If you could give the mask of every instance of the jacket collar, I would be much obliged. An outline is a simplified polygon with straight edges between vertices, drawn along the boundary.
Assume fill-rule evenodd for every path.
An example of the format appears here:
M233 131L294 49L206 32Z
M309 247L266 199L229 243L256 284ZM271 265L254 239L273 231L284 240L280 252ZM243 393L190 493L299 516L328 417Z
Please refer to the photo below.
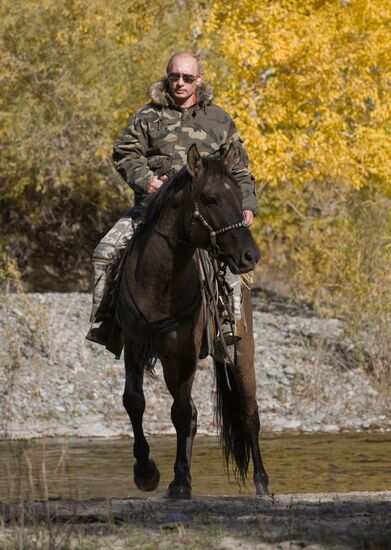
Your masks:
M168 80L164 77L151 85L149 89L149 95L152 103L160 107L167 107L176 105L169 92ZM214 91L212 86L206 82L202 81L198 87L197 86L196 92L198 103L201 107L212 102L214 95Z

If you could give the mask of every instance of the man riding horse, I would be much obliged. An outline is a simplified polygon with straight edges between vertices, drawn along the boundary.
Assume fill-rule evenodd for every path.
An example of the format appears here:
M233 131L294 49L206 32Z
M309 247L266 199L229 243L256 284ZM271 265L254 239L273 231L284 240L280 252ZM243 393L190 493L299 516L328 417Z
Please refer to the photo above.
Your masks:
M257 206L253 177L248 169L248 157L233 121L225 111L213 103L213 88L202 79L202 71L198 57L189 52L180 52L173 55L168 62L165 77L150 86L150 102L136 112L129 122L124 134L114 145L113 159L116 167L122 177L133 190L135 195L135 206L115 224L94 250L93 259L95 277L91 318L91 328L86 338L102 345L108 345L113 321L112 289L114 276L121 256L134 231L134 223L141 214L146 196L156 192L167 179L186 165L186 152L192 144L196 144L201 155L223 157L232 144L235 157L231 172L241 189L243 217L249 227L252 223ZM240 291L239 279L228 272L227 279L232 288ZM234 308L235 316L240 316L240 307ZM228 326L227 333L231 330Z

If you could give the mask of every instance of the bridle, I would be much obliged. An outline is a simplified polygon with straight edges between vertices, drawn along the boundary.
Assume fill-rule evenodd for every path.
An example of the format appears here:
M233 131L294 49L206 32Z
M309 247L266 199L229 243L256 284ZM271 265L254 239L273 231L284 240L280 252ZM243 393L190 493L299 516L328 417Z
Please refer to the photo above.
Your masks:
M217 243L217 236L238 228L243 227L248 228L247 222L244 219L239 222L224 227L216 230L209 224L200 212L197 202L193 199L194 210L191 219L193 223L199 221L209 233L210 241L210 246L205 249L212 256L216 258L220 253L220 248ZM162 232L159 228L155 226L154 231L166 239L185 245L189 245L194 246L191 242L180 239L176 237L173 237Z
M206 228L209 233L211 243L207 250L211 255L216 257L220 252L220 248L217 244L216 238L220 235L232 230L242 227L247 227L247 222L244 220L219 229L213 229L211 225L207 222L200 212L197 202L194 200L193 202L194 206L194 210L192 218L194 221L198 221Z

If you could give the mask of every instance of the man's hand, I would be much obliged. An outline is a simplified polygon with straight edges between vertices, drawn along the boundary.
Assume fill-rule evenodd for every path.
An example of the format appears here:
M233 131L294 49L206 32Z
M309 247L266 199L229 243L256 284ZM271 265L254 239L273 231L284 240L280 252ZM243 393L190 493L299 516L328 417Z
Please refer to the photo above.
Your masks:
M244 210L243 213L244 220L245 220L248 227L249 227L252 225L254 217L254 213L250 210Z
M169 176L163 175L158 177L156 176L151 177L151 178L148 183L146 189L148 194L154 193L154 192L158 190L165 181L167 181L168 177Z

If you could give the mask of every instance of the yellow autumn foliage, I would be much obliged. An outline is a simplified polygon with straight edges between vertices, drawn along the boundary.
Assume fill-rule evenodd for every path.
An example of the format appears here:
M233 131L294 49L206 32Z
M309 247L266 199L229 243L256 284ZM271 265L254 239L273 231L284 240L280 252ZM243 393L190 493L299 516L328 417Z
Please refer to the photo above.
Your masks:
M2 0L0 7L1 40L0 45L0 61L2 68L0 87L0 244L10 258L16 258L28 287L34 290L88 288L90 284L90 253L101 237L131 202L131 194L111 166L112 143L123 130L131 113L144 103L149 84L160 76L168 58L176 48L191 48L190 14L197 2L166 0L159 1L127 0L45 0L41 2L13 0ZM179 38L175 31L180 26L184 36Z
M276 281L291 293L320 304L326 302L337 311L352 316L365 309L368 326L378 316L388 319L390 304L391 202L391 11L388 0L131 0L45 0L39 1L1 0L1 27L0 58L2 69L0 92L0 200L2 224L0 242L8 258L17 258L25 280L37 291L47 284L57 289L87 288L90 250L132 199L110 166L111 145L124 126L129 115L145 102L148 84L162 75L167 59L175 50L191 49L201 54L205 65L205 77L215 85L216 101L232 115L245 142L257 182L261 212L255 223L255 234L265 255L258 274L264 285L274 289ZM384 304L370 314L371 304Z
M270 0L262 2L247 0L215 0L208 11L198 45L208 58L208 72L214 83L220 103L234 116L251 158L251 167L259 183L261 214L256 223L256 232L266 258L261 269L261 280L274 289L278 280L287 289L320 305L326 303L338 313L346 315L351 319L352 334L362 341L377 333L373 341L382 342L378 357L391 357L391 124L391 7L388 0Z
M302 187L315 181L359 189L364 186L372 185L391 198L391 137L390 133L391 105L389 98L391 75L390 23L391 11L387 0L282 1L254 2L250 0L218 0L213 3L204 26L204 33L199 45L206 53L213 70L213 78L220 102L235 116L248 147L254 173L262 184L278 185L289 182Z

